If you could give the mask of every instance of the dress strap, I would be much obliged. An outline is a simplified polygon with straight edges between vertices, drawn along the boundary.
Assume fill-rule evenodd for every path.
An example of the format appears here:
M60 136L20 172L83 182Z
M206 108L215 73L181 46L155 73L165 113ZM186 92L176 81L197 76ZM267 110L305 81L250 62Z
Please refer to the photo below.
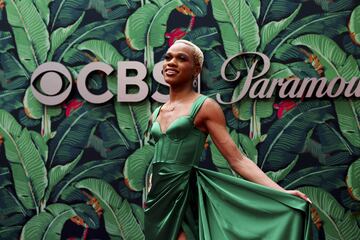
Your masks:
M193 119L194 119L196 115L203 103L208 97L206 95L202 95L198 97L194 102L191 109L190 113L190 117Z
M161 105L157 107L153 112L152 119L152 123L154 123L157 118L160 111Z

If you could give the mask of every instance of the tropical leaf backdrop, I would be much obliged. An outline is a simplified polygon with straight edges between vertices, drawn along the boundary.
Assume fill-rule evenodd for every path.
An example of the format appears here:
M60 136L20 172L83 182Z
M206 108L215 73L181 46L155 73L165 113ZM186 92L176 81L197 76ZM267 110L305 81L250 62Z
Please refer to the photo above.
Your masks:
M201 75L201 92L213 98L219 92L227 102L238 97L244 81L225 82L220 75L220 67L226 59L240 52L262 52L270 58L271 68L266 77L286 79L312 77L331 79L340 75L348 81L353 77L360 77L360 4L355 0L151 0L0 0L0 239L144 239L143 228L142 194L145 171L151 159L154 146L149 134L149 116L158 103L149 98L139 103L119 103L114 99L104 104L96 105L88 103L74 90L63 104L51 107L40 104L30 91L30 79L33 72L40 64L50 61L60 62L70 70L75 81L80 69L90 62L101 61L116 67L117 62L130 60L143 62L151 73L155 63L159 62L168 47L181 38L191 40L203 50L205 57L204 69ZM300 189L312 199L313 239L360 239L360 100L356 98L316 99L280 99L275 94L271 99L263 100L246 98L233 104L221 105L226 117L228 130L239 149L255 162L266 174L286 189ZM202 166L236 176L209 138L205 144L201 162ZM116 76L91 75L88 84L91 91L101 93L107 88L116 95ZM240 71L244 77L253 58L233 59L225 72L230 78ZM154 81L149 73L146 81L152 91L167 93L169 88Z

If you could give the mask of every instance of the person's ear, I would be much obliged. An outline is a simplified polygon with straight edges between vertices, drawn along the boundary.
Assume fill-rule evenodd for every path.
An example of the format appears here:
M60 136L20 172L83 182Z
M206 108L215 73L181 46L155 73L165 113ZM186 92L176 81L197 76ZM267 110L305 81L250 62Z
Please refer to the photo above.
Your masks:
M196 64L198 65L195 65L195 68L194 77L199 75L201 71L201 69L200 65Z

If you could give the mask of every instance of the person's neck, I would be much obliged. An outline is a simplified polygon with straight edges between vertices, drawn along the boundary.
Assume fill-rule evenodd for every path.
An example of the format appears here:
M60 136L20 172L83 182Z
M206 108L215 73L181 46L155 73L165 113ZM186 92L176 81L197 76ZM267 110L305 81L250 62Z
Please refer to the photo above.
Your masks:
M195 91L192 90L192 88L181 88L183 89L170 88L170 95L169 93L170 98L169 101L170 103L177 102L190 97L191 95L196 94Z

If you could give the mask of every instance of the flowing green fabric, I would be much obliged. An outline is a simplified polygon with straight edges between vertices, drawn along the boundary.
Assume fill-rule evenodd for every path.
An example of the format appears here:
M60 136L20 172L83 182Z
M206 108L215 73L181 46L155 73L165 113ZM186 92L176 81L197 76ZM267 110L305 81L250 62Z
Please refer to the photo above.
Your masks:
M160 125L156 120L161 107L156 108L153 114L153 124L151 128L151 133L156 143L154 156L147 173L146 180L146 190L151 189L145 192L145 238L151 240L176 239L181 229L186 233L188 239L217 240L262 239L287 240L310 239L311 223L309 203L298 197L258 184L249 181L199 167L199 161L207 135L194 126L193 120L207 96L201 95L193 102L189 115L180 117L170 124L166 132L162 132Z

